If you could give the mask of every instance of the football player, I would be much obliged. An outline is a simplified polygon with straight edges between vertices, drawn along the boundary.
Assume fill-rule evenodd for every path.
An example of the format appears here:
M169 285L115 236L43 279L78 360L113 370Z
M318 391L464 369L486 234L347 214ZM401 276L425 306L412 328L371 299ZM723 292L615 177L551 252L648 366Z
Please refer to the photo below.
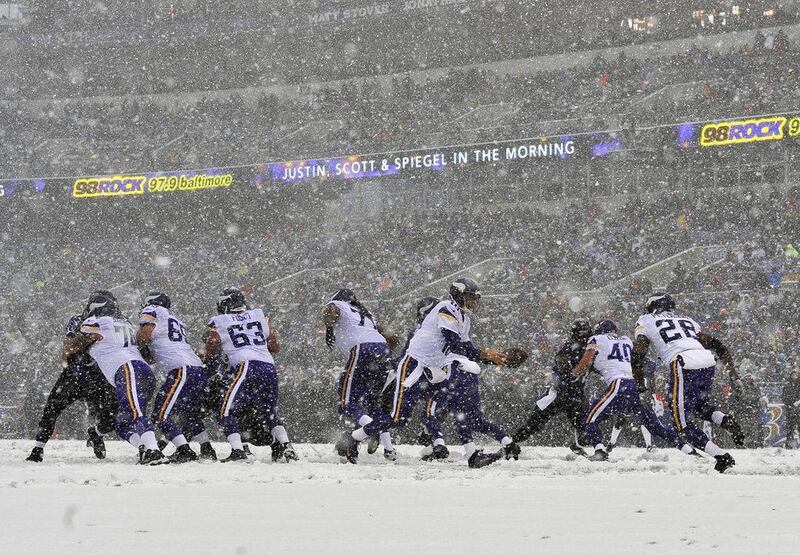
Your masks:
M260 425L271 432L273 439L273 461L283 457L287 461L298 460L285 428L278 414L279 392L278 377L272 353L280 352L280 344L262 309L251 309L247 306L244 295L238 288L225 288L217 299L218 315L211 318L208 324L208 332L205 337L205 352L212 357L222 352L227 356L231 373L223 396L219 414L224 432L231 446L231 454L221 462L243 460L247 459L240 432L239 419L254 411Z
M210 374L188 343L185 325L171 310L171 298L163 292L150 292L145 298L139 321L137 336L140 351L149 353L159 369L163 372L164 381L155 398L152 420L160 428L164 435L177 449L169 458L171 462L181 463L197 460L197 455L191 448L178 421L184 422L188 436L201 444L201 458L216 460L216 456L203 423L202 398Z
M344 460L355 463L358 456L358 444L376 435L384 449L384 457L389 460L396 460L396 453L389 432L391 423L381 404L381 392L391 368L391 354L390 347L370 311L359 301L350 289L340 289L323 309L322 319L326 329L326 342L329 348L337 348L345 358L345 367L339 379L338 396L338 412L359 427L347 433L341 442L342 449L337 448Z
M46 444L52 435L58 418L67 407L79 400L85 401L92 415L97 418L97 424L87 430L88 437L87 446L92 448L97 459L105 459L106 451L103 436L113 430L117 406L113 388L106 380L94 361L87 352L77 352L69 356L62 350L62 371L48 396L39 424L35 440L35 445L26 460L34 462L41 462ZM84 318L78 315L71 317L65 329L64 345L80 334L80 325Z
M656 293L648 298L645 308L647 313L637 319L635 333L636 338L633 353L633 370L641 393L649 395L649 387L642 374L647 354L652 345L655 350L659 360L670 367L669 388L671 397L670 406L675 427L679 433L683 434L695 448L701 449L716 459L715 469L722 473L736 463L732 456L708 438L698 426L690 419L692 415L713 422L731 433L734 443L740 446L744 445L744 435L734 417L721 412L712 400L712 390L717 358L726 365L734 390L741 390L741 382L731 353L719 340L701 330L699 324L692 319L675 313L675 303L671 295L664 293Z
M478 349L472 342L469 334L471 323L469 314L477 309L481 294L478 284L470 278L457 278L449 288L450 298L437 303L423 320L410 341L408 347L397 367L391 416L395 426L400 427L407 423L420 397L422 380L434 384L456 376L456 381L448 383L448 409L456 415L456 429L464 447L469 466L473 468L483 467L498 460L502 455L492 453L486 454L477 448L472 438L474 431L492 435L507 449L518 450L512 439L500 428L485 418L480 406L478 386L479 362L506 365L506 355L496 348Z
M86 319L81 323L80 335L67 341L65 348L65 356L72 356L87 349L109 383L114 387L119 409L116 419L116 426L118 434L140 450L139 464L155 464L164 457L158 448L153 427L145 412L155 387L155 380L152 369L143 359L137 347L135 331L129 321L123 317L113 296L97 292L89 298L85 311Z
M585 393L586 375L576 376L572 373L584 353L588 338L592 335L592 326L587 319L576 319L570 325L570 336L555 356L551 384L547 393L536 401L533 412L528 418L525 424L512 434L514 441L518 443L526 440L532 435L539 432L551 418L562 413L570 420L575 434L570 449L577 454L584 455L584 451L579 444L579 434L582 433L587 404Z
M604 461L608 459L608 454L602 440L600 425L606 419L617 414L635 415L643 426L659 437L686 453L691 454L693 450L675 431L663 427L648 403L641 400L631 366L633 343L628 337L617 335L617 326L612 320L602 320L593 328L594 335L588 339L584 354L573 372L576 377L581 378L591 369L599 373L608 388L593 401L585 420L585 431L595 450L589 459L595 461Z

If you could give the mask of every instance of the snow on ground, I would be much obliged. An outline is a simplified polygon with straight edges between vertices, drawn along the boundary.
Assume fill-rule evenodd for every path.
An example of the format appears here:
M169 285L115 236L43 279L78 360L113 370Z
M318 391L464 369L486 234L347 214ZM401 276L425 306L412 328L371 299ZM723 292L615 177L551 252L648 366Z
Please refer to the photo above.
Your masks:
M691 458L672 450L645 451L617 448L606 464L573 457L566 448L525 447L520 461L502 461L481 470L468 469L461 451L453 448L451 461L424 464L418 460L419 447L400 446L401 458L395 464L363 453L359 466L340 464L330 445L297 445L302 462L272 464L268 448L256 448L256 461L250 464L197 463L143 467L133 465L134 449L119 442L109 442L109 458L99 462L80 441L51 441L42 464L25 463L32 441L0 441L0 553L94 554L209 553L231 554L294 553L413 553L438 549L455 553L684 552L707 553L800 553L800 452L771 449L733 452L738 465L722 476L713 471L712 460ZM227 456L227 446L218 445L219 453Z

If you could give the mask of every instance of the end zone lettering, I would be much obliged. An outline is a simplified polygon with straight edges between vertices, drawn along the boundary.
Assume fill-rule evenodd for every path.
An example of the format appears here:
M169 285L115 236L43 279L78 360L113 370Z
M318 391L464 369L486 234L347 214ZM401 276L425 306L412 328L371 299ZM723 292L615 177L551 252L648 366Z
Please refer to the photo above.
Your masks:
M117 175L108 177L79 178L73 183L72 196L78 198L105 196L138 195L144 193L145 176L134 176Z
M784 138L784 127L787 121L784 116L729 122L707 124L702 128L701 137L701 145L705 147L710 146L719 146L770 140L780 140Z

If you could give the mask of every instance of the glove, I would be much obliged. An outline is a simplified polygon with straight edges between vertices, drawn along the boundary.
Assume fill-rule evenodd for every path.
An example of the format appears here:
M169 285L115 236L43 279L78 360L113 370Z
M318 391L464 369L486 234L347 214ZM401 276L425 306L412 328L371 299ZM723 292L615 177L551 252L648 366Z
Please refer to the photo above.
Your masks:
M514 346L509 348L505 351L506 359L506 365L511 368L517 368L523 364L524 364L528 357L528 353L519 347Z

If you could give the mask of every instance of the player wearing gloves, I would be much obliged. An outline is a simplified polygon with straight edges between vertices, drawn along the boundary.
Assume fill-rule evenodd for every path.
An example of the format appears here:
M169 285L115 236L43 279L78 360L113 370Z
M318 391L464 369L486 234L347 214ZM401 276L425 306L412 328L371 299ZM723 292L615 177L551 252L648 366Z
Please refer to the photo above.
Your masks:
M536 401L534 409L524 425L515 431L512 436L515 442L521 442L542 430L549 419L559 414L563 414L571 421L575 434L575 440L570 447L573 452L583 455L584 451L579 445L579 434L583 429L583 422L587 404L584 388L586 376L576 377L571 373L582 357L588 338L593 334L590 322L585 319L577 319L571 323L569 338L555 356L551 385L547 393Z
M508 457L517 457L520 449L500 427L485 418L480 406L480 397L478 387L479 363L507 365L507 356L496 348L479 349L472 342L469 335L471 323L469 314L476 310L480 297L480 289L476 282L468 278L459 278L452 283L449 290L450 298L435 305L424 319L409 343L408 349L398 365L392 409L392 419L396 426L402 426L411 415L420 395L420 380L426 380L430 384L437 384L447 380L447 409L456 415L456 430L464 446L469 466L475 468L486 466L501 458L502 454L486 454L477 448L473 440L473 432L479 432L491 435L501 442ZM435 446L445 444L439 430L430 430Z
M592 403L585 421L585 431L595 450L589 459L596 461L604 461L608 459L608 454L602 440L600 425L604 420L617 414L633 415L651 432L689 455L694 451L675 431L663 427L654 413L646 399L640 399L631 367L633 344L627 336L618 336L616 324L610 320L603 320L595 326L593 336L588 340L585 352L574 371L575 377L582 377L591 369L600 374L607 387Z
M637 319L632 366L641 396L649 398L651 393L642 373L650 346L654 348L660 361L670 367L669 383L670 407L675 428L696 448L701 449L716 459L715 469L721 473L735 464L733 457L709 439L691 419L692 415L714 423L731 433L735 445L744 445L744 435L734 417L721 412L712 400L712 391L717 359L721 360L727 368L734 391L741 390L741 381L729 350L717 339L701 330L700 326L693 319L674 313L675 303L670 294L656 293L647 299L645 308L648 313Z
M389 460L396 460L396 454L389 432L391 421L381 405L381 393L391 369L391 351L387 341L369 310L357 300L355 295L350 289L340 289L323 309L323 322L326 327L326 342L330 348L337 348L345 358L345 367L339 378L338 386L338 410L347 420L355 425L356 429L346 433L341 443L348 445L340 454L346 462L356 463L358 455L358 444L370 437L377 437L384 448L384 456Z
M156 395L152 419L177 450L169 458L170 462L182 463L197 460L197 455L188 444L187 437L201 443L201 457L215 461L216 456L203 423L202 398L210 374L188 343L185 326L171 310L171 299L163 292L151 292L145 298L140 317L137 338L141 351L150 355L163 374L164 382Z
M278 414L279 394L278 376L272 353L276 353L281 349L276 334L262 310L248 308L243 292L235 288L225 288L217 299L218 315L211 318L208 323L208 332L205 337L205 351L207 355L213 357L223 353L227 356L230 367L230 376L226 384L219 415L225 434L231 446L231 454L221 462L246 460L247 456L243 445L239 421L247 415L254 416L259 426L270 430L273 438L273 461L283 457L287 461L298 460L283 423Z
M162 459L163 455L158 447L152 425L145 412L155 388L155 380L152 369L143 359L137 347L135 332L129 321L121 314L115 298L104 292L97 292L89 298L85 311L86 319L81 323L80 335L66 342L64 352L68 358L87 349L107 380L114 387L119 409L116 419L116 428L119 435L140 450L139 464L153 464Z
M62 371L48 396L40 421L36 437L36 443L26 460L33 462L41 462L46 444L52 435L58 418L65 409L78 400L84 400L93 416L97 418L97 424L87 430L88 437L87 446L92 447L95 455L99 459L105 458L106 452L103 436L114 430L114 421L117 410L113 387L108 383L94 361L87 352L77 352L71 355L62 354ZM75 339L80 333L80 326L85 317L76 315L70 319L65 329L64 346L70 340Z

